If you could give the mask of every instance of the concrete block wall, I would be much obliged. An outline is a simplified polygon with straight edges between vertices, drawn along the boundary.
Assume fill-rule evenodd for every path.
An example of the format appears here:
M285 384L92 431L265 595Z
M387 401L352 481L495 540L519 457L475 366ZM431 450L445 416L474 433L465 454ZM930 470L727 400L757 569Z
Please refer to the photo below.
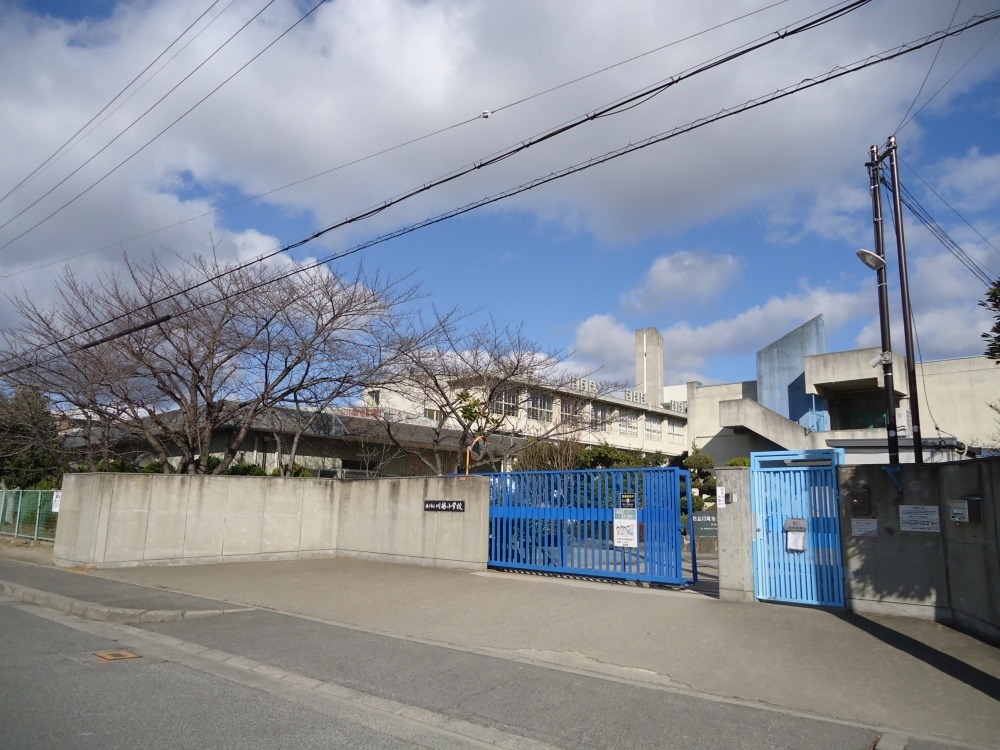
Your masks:
M915 617L950 624L993 642L1000 641L1000 457L942 464L902 465L896 475L880 465L839 466L840 513L846 608L861 613ZM754 518L750 501L750 469L722 468L716 470L717 484L733 495L736 501L718 509L718 527L720 596L723 600L754 601L753 556ZM923 505L936 509L940 531L905 531L901 529L899 505ZM872 516L864 519L876 521L876 536L854 536L851 491L867 490L872 502ZM948 500L980 497L981 521L961 525L950 520Z
M74 474L65 478L54 552L55 564L70 567L123 567L342 555L434 566L474 569L486 568L489 512L489 480L481 477L428 477L345 482L324 479L108 474ZM425 512L424 500L463 500L466 512Z
M846 466L837 470L841 493L841 523L848 607L854 611L921 617L955 625L995 642L1000 642L1000 519L997 512L1000 495L1000 457L942 464L901 465L896 485L883 466ZM877 523L876 537L853 536L849 491L868 489ZM936 508L940 531L925 532L902 530L900 522L900 505L921 505ZM950 520L948 500L980 498L981 520L973 523L957 523Z

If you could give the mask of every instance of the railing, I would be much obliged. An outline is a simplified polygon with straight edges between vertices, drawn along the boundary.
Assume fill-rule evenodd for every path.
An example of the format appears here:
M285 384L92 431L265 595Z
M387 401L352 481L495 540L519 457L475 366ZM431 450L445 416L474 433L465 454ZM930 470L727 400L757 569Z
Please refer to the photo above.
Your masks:
M54 541L58 516L58 512L53 510L53 500L57 491L47 490L16 490L0 490L0 535L33 540L47 540Z

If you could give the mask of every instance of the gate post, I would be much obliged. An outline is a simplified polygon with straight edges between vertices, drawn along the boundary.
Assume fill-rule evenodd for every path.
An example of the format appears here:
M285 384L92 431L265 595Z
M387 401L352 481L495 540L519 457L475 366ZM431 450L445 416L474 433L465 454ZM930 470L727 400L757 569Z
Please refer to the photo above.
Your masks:
M717 487L724 488L728 504L722 505L722 496L717 507L719 596L723 601L755 602L753 562L754 517L750 500L750 469L745 467L716 468Z

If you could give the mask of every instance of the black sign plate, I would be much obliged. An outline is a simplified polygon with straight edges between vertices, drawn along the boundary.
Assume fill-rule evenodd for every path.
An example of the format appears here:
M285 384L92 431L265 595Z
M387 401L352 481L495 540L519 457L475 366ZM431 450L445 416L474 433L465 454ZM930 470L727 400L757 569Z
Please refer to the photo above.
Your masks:
M620 507L627 509L631 508L635 508L635 493L621 493L620 498Z
M465 513L465 501L457 500L424 500L424 511L460 512Z
M713 512L697 512L692 515L692 519L695 529L695 535L699 537L714 537L718 536L717 514Z

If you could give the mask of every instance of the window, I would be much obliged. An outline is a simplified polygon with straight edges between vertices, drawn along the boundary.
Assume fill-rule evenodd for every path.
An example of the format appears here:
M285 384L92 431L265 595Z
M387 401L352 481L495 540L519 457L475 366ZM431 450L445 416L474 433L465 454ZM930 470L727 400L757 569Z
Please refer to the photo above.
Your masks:
M491 413L504 416L517 416L518 412L518 393L514 390L505 390L497 393L490 406Z
M531 395L528 404L528 418L534 420L545 422L553 422L553 402L552 397L546 394L536 393Z
M578 399L566 396L560 397L560 421L565 424L575 426L583 426L585 423L586 413L584 407L584 403Z
M667 418L667 423L668 441L672 443L684 443L684 424L682 421Z
M662 424L659 418L648 415L647 414L644 421L645 425L645 435L646 439L658 441L662 440Z
M610 418L610 411L608 407L603 405L595 404L591 406L591 430L594 432L603 432L607 431Z
M638 413L628 410L622 410L619 417L619 433L624 436L638 437Z
M424 416L438 424L442 424L445 420L445 415L442 410L434 408L424 408Z

